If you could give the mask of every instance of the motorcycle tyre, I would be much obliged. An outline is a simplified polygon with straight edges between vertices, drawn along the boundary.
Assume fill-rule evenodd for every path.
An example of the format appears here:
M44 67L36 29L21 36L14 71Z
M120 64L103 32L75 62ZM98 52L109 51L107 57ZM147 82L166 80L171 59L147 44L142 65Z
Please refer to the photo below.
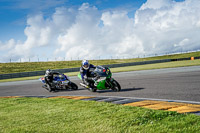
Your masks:
M119 83L115 80L114 79L112 83L114 87L115 88L111 88L113 91L118 92L121 90L121 87Z
M70 84L70 89L74 90L78 90L78 87L75 83L71 82ZM66 86L66 89L69 89L69 87Z
M51 89L51 87L47 84L43 85L42 87L46 89L47 91L51 92L55 89Z
M44 88L48 91L50 91L50 89L49 85L46 84L42 86Z

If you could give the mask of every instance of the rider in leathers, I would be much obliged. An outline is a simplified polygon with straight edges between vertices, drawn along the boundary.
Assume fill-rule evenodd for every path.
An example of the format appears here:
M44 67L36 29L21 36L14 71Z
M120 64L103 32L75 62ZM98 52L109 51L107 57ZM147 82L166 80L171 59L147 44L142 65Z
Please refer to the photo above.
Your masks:
M82 63L80 70L80 72L83 84L86 84L84 85L88 86L89 89L89 80L93 80L91 79L95 80L95 78L92 78L91 75L90 69L93 68L93 69L97 68L93 65L88 63L90 62L87 60L83 60Z
M45 81L47 85L48 83L50 90L51 91L55 91L55 84L53 82L53 75L56 74L60 74L57 72L53 72L52 70L48 69L47 71L46 69L45 77Z

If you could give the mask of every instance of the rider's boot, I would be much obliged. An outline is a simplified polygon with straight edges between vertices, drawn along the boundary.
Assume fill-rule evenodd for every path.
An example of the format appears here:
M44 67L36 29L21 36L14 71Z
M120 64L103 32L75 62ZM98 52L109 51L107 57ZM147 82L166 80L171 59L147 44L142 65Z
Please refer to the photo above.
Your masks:
M93 77L95 78L92 78L94 82L94 86L97 86L98 82L97 84L98 77Z
M41 86L44 88L47 88L48 87L46 83L45 85Z
M95 81L94 86L97 86L97 81Z
M50 90L50 92L55 91L56 86L55 85L54 83L51 83Z

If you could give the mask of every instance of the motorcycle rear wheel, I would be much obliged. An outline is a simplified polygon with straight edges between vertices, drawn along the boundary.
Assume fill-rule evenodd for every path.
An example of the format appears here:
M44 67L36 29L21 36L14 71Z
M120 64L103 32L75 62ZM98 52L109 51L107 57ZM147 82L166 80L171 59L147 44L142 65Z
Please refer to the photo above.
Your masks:
M55 87L53 88L48 85L50 84L46 84L42 86L44 88L50 92L55 91L56 88Z

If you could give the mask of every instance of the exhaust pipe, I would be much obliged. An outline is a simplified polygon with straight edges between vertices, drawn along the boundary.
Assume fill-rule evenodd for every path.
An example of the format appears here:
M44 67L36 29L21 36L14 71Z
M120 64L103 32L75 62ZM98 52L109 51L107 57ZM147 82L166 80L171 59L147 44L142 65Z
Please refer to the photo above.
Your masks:
M82 83L80 83L80 85L86 88L88 88L90 87Z

